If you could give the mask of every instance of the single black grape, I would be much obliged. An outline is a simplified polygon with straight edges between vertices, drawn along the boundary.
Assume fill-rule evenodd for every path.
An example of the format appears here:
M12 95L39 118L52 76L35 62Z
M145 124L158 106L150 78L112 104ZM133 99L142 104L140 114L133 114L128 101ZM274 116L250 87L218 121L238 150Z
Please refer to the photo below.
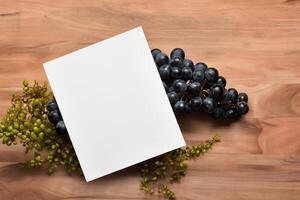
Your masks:
M236 110L234 109L230 109L226 111L224 115L225 120L229 121L233 121L237 119L239 116Z
M171 69L170 65L164 65L159 68L159 72L160 76L163 81L168 81L170 78L171 73Z
M192 79L193 72L191 68L189 67L184 67L183 69L182 67L181 74L181 78L186 81L190 80L191 79Z
M161 52L157 54L155 58L155 61L158 67L162 66L169 63L169 59L167 55Z
M204 72L200 70L195 70L192 75L193 80L199 82L201 82L204 78Z
M219 107L215 109L211 115L214 119L219 120L223 119L224 118L224 114L225 112L223 108L221 107Z
M186 82L180 79L178 79L174 81L174 87L175 91L179 92L177 93L182 93L186 91L187 89L187 87Z
M170 92L167 94L170 102L172 106L173 105L179 100L179 97L177 93L173 91L174 92Z
M182 68L183 61L182 58L178 57L177 57L170 59L169 63L171 65L169 66L176 67L181 67Z
M212 113L214 110L216 106L216 105L215 101L211 98L208 97L204 99L202 105L203 110L208 113Z
M178 112L182 112L186 111L186 103L183 101L177 101L174 106L174 111Z
M249 109L247 103L243 101L242 102L238 102L236 107L239 114L246 114L247 113Z
M209 67L204 63L198 62L200 63L195 64L194 69L195 67L195 71L200 71L205 72L205 70Z
M180 57L180 58L185 59L185 53L183 49L179 48L176 48L172 50L170 56L171 58Z
M64 121L59 121L55 126L56 132L60 134L67 134L67 131Z
M56 101L54 100L52 100L48 102L47 106L47 110L50 112L56 110L58 110L59 109Z
M217 84L213 85L210 89L210 96L215 100L220 100L223 96L224 92L224 88L220 85Z
M200 89L200 83L198 82L194 82L188 85L188 91L191 96L197 96L197 95L199 96L200 91L201 87Z
M60 112L57 110L53 110L55 111L51 111L48 115L48 118L51 123L55 124L60 121L62 120L62 118Z
M197 111L201 109L202 103L203 102L201 97L199 95L198 97L194 97L190 99L189 104L191 106L192 110Z
M190 59L187 59L183 60L183 67L187 67L193 70L194 70L194 65L193 61L189 60Z
M179 79L181 76L181 69L178 67L172 67L171 74L171 78L175 79Z
M227 82L226 83L226 79L222 76L219 76L216 81L216 83L224 87L225 87Z
M238 94L237 90L234 88L230 88L229 90L228 88L228 92L227 96L228 94L228 99L233 102L235 102L237 100Z
M154 49L152 49L151 52L152 55L154 60L155 60L158 53L161 53L161 50L156 48Z
M238 96L238 101L241 102L248 102L248 95L245 93L240 93Z
M206 78L208 82L215 82L217 80L218 76L218 71L214 68L207 68L205 71L205 78Z

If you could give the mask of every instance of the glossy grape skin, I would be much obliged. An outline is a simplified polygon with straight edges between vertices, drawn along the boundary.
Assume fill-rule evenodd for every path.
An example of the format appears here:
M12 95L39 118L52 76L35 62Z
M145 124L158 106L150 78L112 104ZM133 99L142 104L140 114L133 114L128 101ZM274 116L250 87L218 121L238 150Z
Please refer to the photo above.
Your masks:
M239 116L236 110L234 109L230 109L226 111L224 115L224 119L228 121L232 121L236 120Z
M48 102L47 106L47 110L50 112L56 110L58 110L58 106L55 100L52 100Z
M223 96L224 92L224 88L221 86L217 84L213 85L210 89L210 96L215 100L220 100Z
M248 112L249 108L246 102L242 101L243 102L238 102L236 108L239 114L246 114Z
M182 68L183 61L182 58L178 57L177 57L170 59L169 63L170 65L170 66L174 67L178 67Z
M185 59L185 53L183 49L179 48L175 48L171 51L170 56L172 59L176 57L181 57L179 58Z
M160 76L163 81L168 81L170 79L171 71L171 67L168 65L164 65L159 68L159 72Z
M189 60L190 59L187 59L183 60L183 67L187 67L193 70L194 69L194 65L193 61Z
M242 102L248 102L248 95L245 93L240 93L238 96L238 101L240 102L244 101Z
M179 79L181 76L181 69L178 67L172 67L171 74L171 78L175 79Z
M173 91L174 92L170 92L167 94L170 102L172 106L173 105L179 100L179 97L177 93Z
M195 70L192 75L193 80L199 82L201 82L204 78L204 72L200 70Z
M53 110L55 111L51 111L48 115L48 118L51 123L55 124L60 121L62 120L62 118L58 110Z
M151 53L152 54L154 61L158 53L161 53L161 50L156 48L154 49L153 50L152 48Z
M191 106L192 110L197 111L201 109L202 103L203 102L201 97L197 96L198 97L194 97L190 99L189 104Z
M205 70L209 67L204 63L200 63L202 62L195 64L194 69L195 67L195 71L200 71L205 72Z
M182 93L186 91L187 89L187 87L186 82L180 79L178 79L174 82L174 86L173 86L176 92L177 91L178 93Z
M208 97L204 99L202 105L203 110L208 113L212 113L214 110L216 106L216 105L215 101L211 98Z
M64 121L60 121L56 123L55 128L57 133L62 134L67 134L67 131Z
M237 100L238 94L237 90L235 88L231 88L229 89L228 90L228 97L230 101L235 102Z
M216 81L216 84L218 84L225 88L227 82L225 78L223 76L219 76Z
M186 110L186 105L184 101L177 101L174 106L174 110L178 112L185 112Z
M218 76L218 71L214 68L207 68L205 71L205 77L208 82L215 82L217 80Z
M183 67L185 68L182 68L181 73L181 78L186 81L190 80L191 79L192 79L193 72L191 68L187 67Z
M200 83L198 82L194 82L188 85L188 91L191 96L195 96L199 95L201 87L200 89Z
M157 54L155 60L156 63L158 67L162 66L169 63L169 59L167 55L161 52Z

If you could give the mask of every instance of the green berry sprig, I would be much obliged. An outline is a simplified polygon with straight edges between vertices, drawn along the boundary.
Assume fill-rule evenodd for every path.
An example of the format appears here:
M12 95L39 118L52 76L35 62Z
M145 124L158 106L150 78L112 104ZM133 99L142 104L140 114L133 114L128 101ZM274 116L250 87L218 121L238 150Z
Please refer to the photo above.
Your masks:
M171 200L175 198L175 193L163 182L168 182L170 183L177 182L186 174L187 166L186 161L196 158L205 153L212 148L215 143L220 142L220 138L219 135L215 135L213 138L197 145L191 146L184 148L177 149L154 158L147 161L141 164L141 173L142 179L140 183L140 189L147 193L153 194L156 190L165 197Z
M33 152L33 159L29 160L24 163L24 167L34 167L41 166L44 162L48 163L48 170L50 174L60 165L64 165L68 172L77 171L80 167L80 166L72 145L68 136L64 136L57 134L53 125L48 120L47 116L48 112L46 108L48 102L52 97L52 93L49 91L46 83L40 85L36 80L31 86L26 79L23 83L23 92L20 94L13 94L10 107L8 109L6 114L0 123L0 139L2 139L2 143L8 145L16 145L19 141L25 148L25 153ZM46 151L47 154L44 158L41 154L42 151Z

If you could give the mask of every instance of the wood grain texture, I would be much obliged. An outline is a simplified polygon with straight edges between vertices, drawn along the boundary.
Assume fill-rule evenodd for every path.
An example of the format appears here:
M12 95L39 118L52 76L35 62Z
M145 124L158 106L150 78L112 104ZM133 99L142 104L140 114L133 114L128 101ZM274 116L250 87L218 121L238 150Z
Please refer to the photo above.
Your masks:
M190 169L180 184L174 184L178 199L191 200L300 200L300 194L300 1L296 0L200 0L175 1L156 0L152 1L94 0L53 0L49 1L35 0L0 0L0 115L4 114L12 93L20 90L21 81L25 79L42 81L46 79L42 66L44 62L104 39L142 24L151 48L158 47L168 52L175 47L181 47L186 50L188 57L196 61L203 61L212 66L217 66L221 74L227 78L229 87L235 87L240 91L246 91L250 97L250 113L239 122L229 125L216 123L207 117L198 115L189 115L177 116L188 145L207 139L217 132L222 136L222 143L218 144L210 153L196 161L191 162ZM86 184L84 179L78 175L69 176L62 170L49 177L43 169L35 170L23 169L19 163L25 159L22 147L7 147L0 144L0 199L36 199L40 200L65 199L151 199L139 191L139 176L133 167Z

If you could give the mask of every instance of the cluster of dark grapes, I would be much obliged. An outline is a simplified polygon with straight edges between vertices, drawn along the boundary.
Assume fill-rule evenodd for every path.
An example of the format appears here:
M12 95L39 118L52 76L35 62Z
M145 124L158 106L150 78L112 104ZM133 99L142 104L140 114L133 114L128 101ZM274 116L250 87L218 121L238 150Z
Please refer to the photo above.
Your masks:
M175 112L182 112L203 111L211 115L215 119L223 119L227 121L233 121L238 119L242 115L247 113L249 109L247 104L248 100L248 97L246 93L238 93L235 88L226 89L226 79L222 76L220 76L218 70L212 67L208 67L206 64L201 62L194 64L192 60L185 58L185 52L180 48L176 48L171 51L170 58L159 49L152 49L151 52L157 67L170 102Z
M57 103L55 99L49 101L47 105L48 114L48 118L50 122L54 125L57 133L62 134L67 134L67 130L65 124L63 120L59 109Z

